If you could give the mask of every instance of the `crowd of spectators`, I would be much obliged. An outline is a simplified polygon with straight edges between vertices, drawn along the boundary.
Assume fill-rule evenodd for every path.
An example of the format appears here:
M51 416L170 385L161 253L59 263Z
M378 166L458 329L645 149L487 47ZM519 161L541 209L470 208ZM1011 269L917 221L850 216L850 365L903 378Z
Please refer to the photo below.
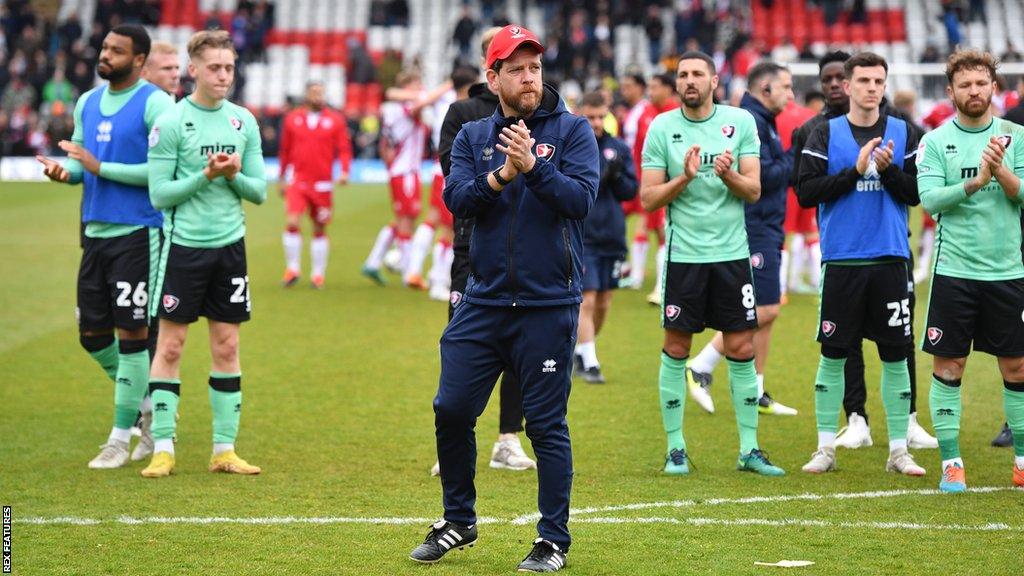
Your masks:
M697 48L712 55L721 73L721 100L729 99L726 89L734 78L742 80L751 65L764 56L780 63L817 61L809 45L796 46L786 38L770 50L752 39L752 7L747 0L525 0L541 10L545 26L545 78L570 99L592 89L617 91L615 47L621 24L630 24L634 42L645 42L649 71L669 70L681 52ZM161 18L161 0L97 0L94 22L84 31L77 14L72 13L60 21L25 0L0 2L0 155L60 154L57 142L72 135L72 111L77 98L96 84L95 63L106 31L122 22L156 26ZM234 95L244 94L247 64L266 61L266 39L275 22L274 2L266 0L241 0L234 14L213 14L201 25L229 30L239 53ZM476 66L479 56L475 42L483 28L508 24L509 4L522 0L482 0L464 3L452 21L451 41L457 52L457 62ZM354 38L349 40L346 75L348 83L387 85L410 60L394 49L372 55ZM962 23L986 18L982 0L941 0L941 18L951 42L959 42ZM355 157L375 157L379 118L358 113L349 118ZM371 0L368 26L410 26L410 8L408 0ZM854 21L865 16L863 0L809 0L821 6L827 19L844 18ZM261 117L266 155L276 156L280 118L296 103L293 99L286 108ZM932 44L919 57L920 62L941 62L950 48ZM1011 43L1002 57L1005 62L1024 59ZM191 91L191 84L183 70L182 94ZM753 0L769 7L774 0Z

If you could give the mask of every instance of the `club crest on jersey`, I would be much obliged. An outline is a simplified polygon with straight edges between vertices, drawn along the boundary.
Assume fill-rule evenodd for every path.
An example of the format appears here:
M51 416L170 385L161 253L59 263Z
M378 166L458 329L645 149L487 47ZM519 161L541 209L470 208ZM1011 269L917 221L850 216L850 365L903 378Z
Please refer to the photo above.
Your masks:
M827 337L832 336L835 332L837 328L836 324L830 321L824 320L821 324L821 330L823 334Z
M764 267L764 253L756 252L750 255L750 265L760 270Z
M148 144L149 148L153 148L158 144L159 140L159 126L154 126L151 131L148 137Z
M679 306L670 304L665 306L665 314L667 319L671 321L676 320L679 316L681 312L681 308Z
M231 118L230 122L233 127L237 130L240 131L242 128L242 122L240 119L236 118Z
M721 128L723 135L727 138L732 138L734 135L736 130L735 126L731 125L726 125Z
M926 332L927 339L932 345L936 345L941 339L943 335L943 331L939 328L935 327L929 327Z
M609 161L614 160L617 156L617 151L612 148L605 148L602 152L605 159Z
M180 300L176 297L172 295L164 294L162 300L162 304L165 311L169 313L174 311L178 307Z
M462 293L458 291L451 291L449 300L451 305L454 307L458 305L461 301L462 297Z
M1009 148L1012 141L1012 135L1008 134L1004 134L997 137L997 138L1004 147L1005 148Z
M552 145L544 143L540 143L535 146L535 151L537 158L541 158L546 160L550 160L554 153L555 147Z

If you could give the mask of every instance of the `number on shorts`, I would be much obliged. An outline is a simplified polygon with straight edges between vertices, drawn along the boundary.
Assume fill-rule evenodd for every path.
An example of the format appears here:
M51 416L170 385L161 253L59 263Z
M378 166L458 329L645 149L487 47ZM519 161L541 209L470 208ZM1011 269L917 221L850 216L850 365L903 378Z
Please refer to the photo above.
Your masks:
M133 305L137 307L144 307L148 301L148 294L146 290L146 282L139 282L136 286L133 293L132 286L130 282L118 281L115 286L117 290L121 291L116 300L116 305L120 307L129 307Z
M249 281L248 276L244 277L235 277L231 279L231 283L236 286L235 291L230 297L229 302L235 304L249 302Z
M742 297L742 304L745 308L749 309L753 309L756 303L753 286L749 282L743 286L741 290Z
M910 319L909 298L887 303L887 308L893 312L887 324L891 327L897 327L910 324Z

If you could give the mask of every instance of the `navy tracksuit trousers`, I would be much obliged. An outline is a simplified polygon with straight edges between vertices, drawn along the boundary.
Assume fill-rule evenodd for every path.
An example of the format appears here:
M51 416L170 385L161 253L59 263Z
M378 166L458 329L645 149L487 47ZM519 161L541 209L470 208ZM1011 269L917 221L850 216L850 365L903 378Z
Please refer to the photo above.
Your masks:
M437 449L442 484L445 520L464 525L476 524L474 479L477 453L474 428L487 403L498 376L507 367L517 373L522 391L525 428L537 458L539 520L537 527L538 535L568 551L570 538L567 526L573 469L571 448L566 415L571 383L572 356L575 344L579 309L577 304L546 307L496 307L460 302L440 341L441 369L439 388L434 403Z

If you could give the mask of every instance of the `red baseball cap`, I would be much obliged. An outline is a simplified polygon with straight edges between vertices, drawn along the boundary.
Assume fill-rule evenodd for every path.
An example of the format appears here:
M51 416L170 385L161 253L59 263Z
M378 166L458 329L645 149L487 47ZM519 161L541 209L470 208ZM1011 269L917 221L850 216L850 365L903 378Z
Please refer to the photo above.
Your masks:
M486 67L490 69L495 61L507 58L518 48L523 44L528 42L534 44L538 50L542 53L544 52L544 47L538 39L535 34L525 28L514 25L509 25L504 27L495 34L489 46L486 57Z

